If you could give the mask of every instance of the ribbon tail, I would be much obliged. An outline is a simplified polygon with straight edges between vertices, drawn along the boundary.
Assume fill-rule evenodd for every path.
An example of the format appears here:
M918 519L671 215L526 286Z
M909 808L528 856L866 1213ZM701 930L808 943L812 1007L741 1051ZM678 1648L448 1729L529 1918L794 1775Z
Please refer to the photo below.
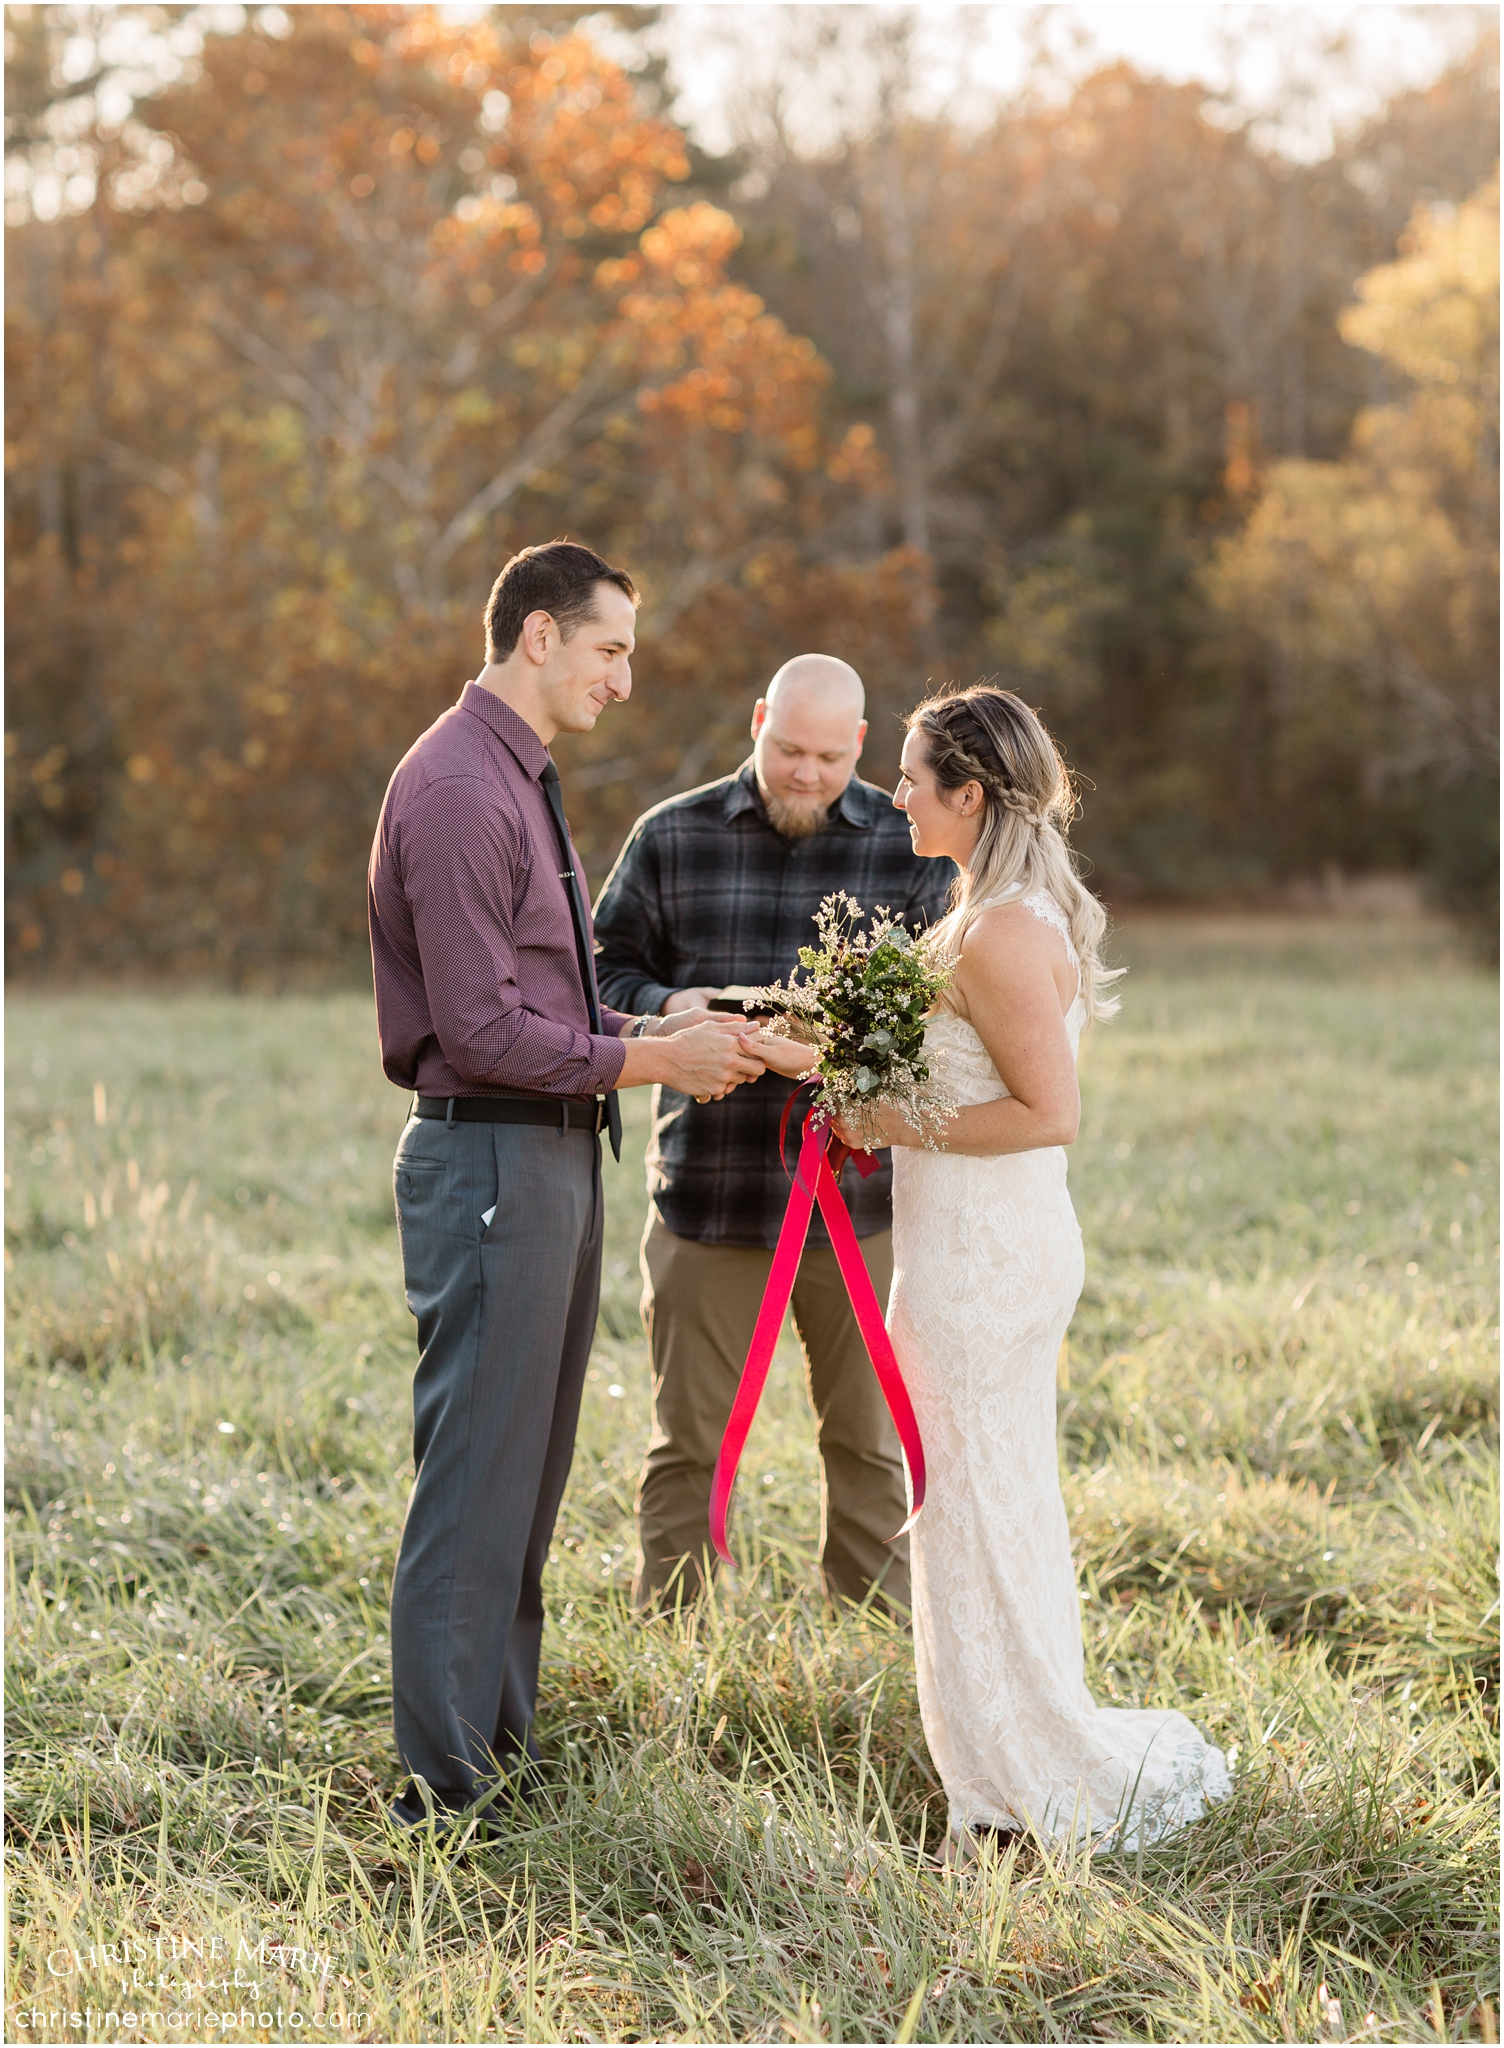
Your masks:
M868 1150L850 1148L832 1137L828 1153L833 1174L838 1183L843 1167L848 1164L853 1165L863 1178L869 1177L878 1170L881 1162L875 1154Z
M710 1495L709 1526L713 1548L725 1564L736 1567L727 1540L727 1518L738 1466L758 1406L791 1295L808 1230L818 1186L816 1171L822 1156L823 1129L806 1127L798 1166L749 1350L719 1451Z
M926 1487L925 1457L918 1424L850 1217L842 1201L827 1158L822 1156L816 1194L853 1310L896 1429L908 1469L911 1511L892 1541L912 1528L923 1506Z

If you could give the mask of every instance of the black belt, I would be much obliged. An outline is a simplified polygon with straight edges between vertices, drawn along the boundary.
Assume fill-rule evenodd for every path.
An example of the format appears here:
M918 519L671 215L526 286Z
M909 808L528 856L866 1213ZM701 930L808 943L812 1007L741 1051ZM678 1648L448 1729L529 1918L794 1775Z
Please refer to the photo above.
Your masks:
M453 1122L507 1123L550 1126L561 1131L572 1128L583 1129L598 1134L606 1128L606 1105L600 1100L584 1103L563 1099L504 1097L428 1098L416 1097L412 1114L420 1119Z

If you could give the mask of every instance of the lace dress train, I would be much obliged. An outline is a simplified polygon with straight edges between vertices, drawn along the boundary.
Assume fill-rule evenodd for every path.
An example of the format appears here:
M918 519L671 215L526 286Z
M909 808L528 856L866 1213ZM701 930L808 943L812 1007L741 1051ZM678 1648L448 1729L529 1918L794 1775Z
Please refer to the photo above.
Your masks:
M1081 1236L1067 1188L1063 1148L979 1158L894 1149L894 1276L888 1323L922 1431L928 1476L928 1500L911 1537L917 1679L924 1729L948 1798L952 1833L977 1825L1030 1826L1047 1839L1106 1836L1128 1849L1197 1818L1231 1789L1225 1759L1180 1712L1096 1707L1086 1687L1078 1592L1059 1477L1056 1431L1057 1356L1085 1277ZM938 1080L962 1107L995 1099L1007 1092L972 1025L947 1012L931 1021L927 1045ZM1070 939L1064 916L1050 897L1031 896L1025 906ZM1079 996L1065 1019L1074 1052L1086 1014Z

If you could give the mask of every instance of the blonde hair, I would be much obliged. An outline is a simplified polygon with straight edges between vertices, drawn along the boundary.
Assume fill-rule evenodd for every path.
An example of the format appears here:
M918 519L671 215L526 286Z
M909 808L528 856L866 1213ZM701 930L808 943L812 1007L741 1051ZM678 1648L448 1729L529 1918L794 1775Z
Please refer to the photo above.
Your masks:
M908 716L907 726L925 738L930 768L942 793L955 792L973 780L981 786L984 802L980 830L966 870L953 889L949 911L930 936L937 957L953 962L972 923L1004 890L1021 885L1019 894L1047 893L1064 915L1080 962L1081 992L1089 1019L1111 1017L1121 1005L1107 990L1124 970L1105 968L1100 954L1108 920L1098 900L1081 884L1066 837L1077 799L1064 762L1041 720L1011 692L987 684L929 697Z

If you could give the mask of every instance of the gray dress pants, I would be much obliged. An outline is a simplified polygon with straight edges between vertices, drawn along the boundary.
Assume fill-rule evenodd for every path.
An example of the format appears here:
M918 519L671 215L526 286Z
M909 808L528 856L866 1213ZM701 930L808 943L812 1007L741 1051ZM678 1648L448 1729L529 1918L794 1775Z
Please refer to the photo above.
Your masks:
M603 1215L598 1138L580 1129L410 1119L399 1142L393 1176L407 1300L418 1322L419 1360L414 1387L414 1479L393 1586L391 1621L395 1737L402 1764L442 1808L461 1807L485 1795L512 1766L538 1753L532 1739L543 1617L542 1572L568 1472L598 1307ZM397 1809L415 1820L425 1811L421 1788L411 1786Z

